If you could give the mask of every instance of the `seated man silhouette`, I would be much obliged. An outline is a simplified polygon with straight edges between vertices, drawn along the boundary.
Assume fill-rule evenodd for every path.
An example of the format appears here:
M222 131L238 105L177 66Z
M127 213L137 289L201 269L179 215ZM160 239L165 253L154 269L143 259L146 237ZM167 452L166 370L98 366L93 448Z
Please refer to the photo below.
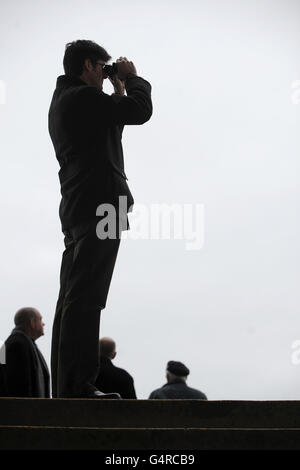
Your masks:
M2 388L0 395L11 397L27 397L50 398L50 384L48 367L42 354L35 343L38 338L44 334L44 324L40 313L36 308L26 307L18 310L14 316L15 327L10 335L5 342L5 363L1 364Z
M126 399L137 399L134 385L134 381L131 375L123 369L113 365L112 361L116 356L116 343L111 338L105 337L99 341L100 364L99 373L95 383L96 387L105 393L110 393L112 390L120 394L121 398Z
M190 371L183 363L175 361L169 361L167 365L166 372L167 383L160 388L155 390L150 394L149 399L200 399L207 400L206 395L200 391L187 386L186 381Z

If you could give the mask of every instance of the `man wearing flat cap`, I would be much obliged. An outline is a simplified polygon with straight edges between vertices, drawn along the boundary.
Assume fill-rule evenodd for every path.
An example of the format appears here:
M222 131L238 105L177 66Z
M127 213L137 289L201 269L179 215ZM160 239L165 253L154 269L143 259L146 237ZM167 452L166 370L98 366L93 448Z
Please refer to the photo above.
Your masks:
M160 388L155 390L150 394L149 399L197 399L208 400L205 394L198 390L190 387L186 384L187 377L190 372L188 368L182 363L177 361L169 361L167 365L166 372L167 383Z

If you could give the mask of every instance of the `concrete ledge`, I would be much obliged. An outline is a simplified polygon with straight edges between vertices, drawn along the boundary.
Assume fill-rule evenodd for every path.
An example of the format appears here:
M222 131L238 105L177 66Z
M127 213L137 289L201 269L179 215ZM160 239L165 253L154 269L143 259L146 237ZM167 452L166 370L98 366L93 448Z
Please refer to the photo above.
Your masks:
M47 426L116 428L205 428L209 427L228 428L300 428L300 401L213 401L191 400L117 400L51 399L0 398L0 425Z
M187 428L183 429L120 429L74 428L28 427L17 426L19 427L0 427L0 450L7 450L132 450L255 450L300 450L300 430L264 429L191 429Z
M214 401L192 400L140 400L48 399L0 398L0 450L152 450L300 450L300 401Z

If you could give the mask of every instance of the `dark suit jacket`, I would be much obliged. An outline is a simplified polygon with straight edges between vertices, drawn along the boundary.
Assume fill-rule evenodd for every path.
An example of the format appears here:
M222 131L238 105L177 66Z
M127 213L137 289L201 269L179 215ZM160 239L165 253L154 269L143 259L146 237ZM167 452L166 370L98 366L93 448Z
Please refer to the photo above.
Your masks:
M1 366L1 376L0 383L2 388L0 392L0 396L17 397L33 397L50 398L50 384L48 367L40 351L32 339L19 329L15 328L5 342L6 363Z
M153 391L150 395L148 399L200 399L207 400L206 395L200 391L187 386L186 382L179 380L171 383L167 383L162 387Z
M124 125L143 124L152 116L151 85L143 78L130 74L125 81L127 96L109 95L93 86L89 86L79 78L64 75L58 77L49 112L49 131L60 167L59 175L62 198L60 206L60 216L63 230L95 217L98 205L104 203L112 204L116 209L118 215L118 197L122 195L127 196L127 206L125 210L125 219L134 202L126 180L121 139Z
M136 399L136 394L134 386L134 382L132 376L128 372L121 368L114 366L111 360L107 358L103 357L100 360L100 365L99 374L97 379L95 385L99 390L106 393L115 392L119 393L123 399Z

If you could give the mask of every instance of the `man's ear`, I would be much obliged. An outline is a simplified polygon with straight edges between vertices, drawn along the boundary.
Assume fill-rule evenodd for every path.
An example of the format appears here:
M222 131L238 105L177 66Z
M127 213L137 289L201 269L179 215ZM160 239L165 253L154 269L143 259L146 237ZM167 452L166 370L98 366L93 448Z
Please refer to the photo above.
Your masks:
M84 69L85 69L89 71L93 70L93 66L90 59L85 59L84 64Z
M30 327L33 329L35 326L35 320L36 319L32 318L30 320Z
M112 359L114 359L115 358L117 353L115 351L112 355Z

